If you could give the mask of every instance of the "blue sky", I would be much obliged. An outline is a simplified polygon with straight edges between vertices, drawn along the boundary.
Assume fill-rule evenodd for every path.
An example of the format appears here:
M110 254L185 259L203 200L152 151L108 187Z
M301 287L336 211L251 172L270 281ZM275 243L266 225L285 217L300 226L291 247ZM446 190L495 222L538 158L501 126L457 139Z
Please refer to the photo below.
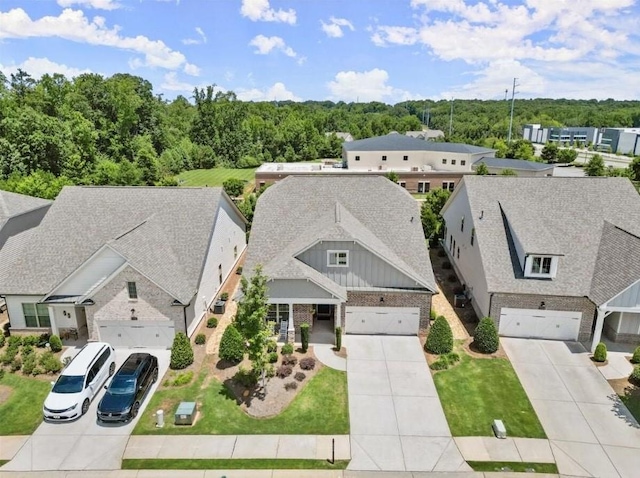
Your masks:
M260 0L0 0L0 68L7 76L21 67L35 77L60 71L70 77L87 71L108 75L124 71L152 81L155 91L170 99L180 94L190 96L194 87L215 84L247 100L328 100L397 102L409 99L502 98L518 77L517 97L639 99L640 87L640 5L634 0Z

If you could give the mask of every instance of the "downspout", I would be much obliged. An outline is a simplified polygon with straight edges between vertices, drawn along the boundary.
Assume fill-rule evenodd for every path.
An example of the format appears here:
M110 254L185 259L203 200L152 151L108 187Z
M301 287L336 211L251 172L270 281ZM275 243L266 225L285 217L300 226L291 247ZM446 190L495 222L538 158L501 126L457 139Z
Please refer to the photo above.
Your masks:
M494 294L492 291L490 294L489 307L488 314L489 318L491 315L492 301Z
M186 310L188 306L188 305L184 306L183 307L183 315L185 331L185 334L188 338L187 320Z

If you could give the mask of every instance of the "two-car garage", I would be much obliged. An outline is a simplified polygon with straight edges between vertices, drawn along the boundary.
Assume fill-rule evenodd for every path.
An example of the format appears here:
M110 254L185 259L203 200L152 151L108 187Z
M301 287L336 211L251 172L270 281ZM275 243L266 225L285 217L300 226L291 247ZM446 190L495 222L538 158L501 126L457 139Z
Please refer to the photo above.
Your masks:
M100 340L109 343L114 346L121 347L151 347L158 348L171 347L175 333L175 326L173 321L169 320L165 321L98 321L96 325L98 329Z
M420 307L351 307L347 306L345 310L345 332L348 334L376 334L399 335L417 335L419 331L420 321Z
M534 338L557 340L577 340L580 328L582 313L575 311L559 311L539 309L526 309L506 308L502 307L500 315L499 330L500 335L511 337Z

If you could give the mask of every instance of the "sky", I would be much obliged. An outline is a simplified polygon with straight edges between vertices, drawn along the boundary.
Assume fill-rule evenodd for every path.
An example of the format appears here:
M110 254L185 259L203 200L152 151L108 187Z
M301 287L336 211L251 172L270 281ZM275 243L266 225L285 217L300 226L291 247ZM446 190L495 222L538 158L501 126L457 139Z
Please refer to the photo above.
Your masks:
M510 95L516 77L515 98L640 99L640 0L190 0L0 0L0 70L8 76L21 68L37 78L46 73L62 73L70 78L89 71L107 76L126 72L147 79L154 85L154 92L168 99L181 95L191 98L194 88L213 84L236 93L241 100L274 101L290 100L379 101L391 104L407 100L432 99L503 99Z

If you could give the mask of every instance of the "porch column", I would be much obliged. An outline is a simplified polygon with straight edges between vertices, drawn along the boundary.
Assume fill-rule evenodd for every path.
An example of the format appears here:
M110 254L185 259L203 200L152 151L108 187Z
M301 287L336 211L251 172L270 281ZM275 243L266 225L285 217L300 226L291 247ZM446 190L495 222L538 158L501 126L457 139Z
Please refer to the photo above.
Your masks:
M59 337L59 331L55 318L55 308L52 306L48 306L49 317L50 319L50 324L52 332L52 335L58 335Z
M597 311L597 315L596 324L594 329L593 338L591 346L591 353L594 352L597 345L601 339L604 321L606 315L605 311L598 307Z
M295 341L295 330L293 312L293 303L289 303L289 317L287 335L287 342L293 344Z

